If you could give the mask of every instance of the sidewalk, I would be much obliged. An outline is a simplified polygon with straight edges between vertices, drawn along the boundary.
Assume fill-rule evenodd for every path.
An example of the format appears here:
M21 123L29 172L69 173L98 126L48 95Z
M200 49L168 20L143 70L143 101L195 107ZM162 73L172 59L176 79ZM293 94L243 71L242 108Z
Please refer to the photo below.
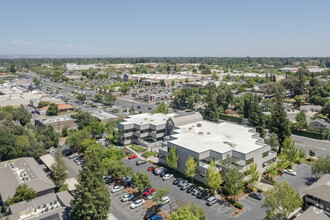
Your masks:
M265 192L272 188L273 186L269 184L260 182L261 181L259 181L255 183L254 186L255 187L261 189Z
M108 219L109 220L119 220L111 213L110 212Z

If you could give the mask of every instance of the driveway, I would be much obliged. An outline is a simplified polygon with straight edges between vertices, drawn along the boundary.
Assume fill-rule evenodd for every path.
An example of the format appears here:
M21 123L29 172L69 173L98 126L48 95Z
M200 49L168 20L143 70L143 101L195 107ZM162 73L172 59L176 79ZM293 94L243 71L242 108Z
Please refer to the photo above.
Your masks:
M321 156L330 155L330 141L324 140L319 140L305 137L294 135L291 136L291 137L295 142L295 146L300 148L305 149L306 153L309 154L309 150L311 150L315 152L316 156Z
M206 205L206 201L198 199L194 196L185 192L180 190L178 186L172 184L175 178L165 181L164 181L158 176L156 176L152 173L147 171L147 168L151 165L148 163L143 165L137 166L135 164L138 159L129 160L125 159L124 161L125 165L131 167L135 172L139 171L148 174L149 178L151 181L152 185L156 190L160 188L169 188L170 190L169 196L170 200L170 204L163 206L163 210L169 213L176 210L177 208L186 203L194 203L198 206L202 207L205 212L206 218L211 220L216 219L232 219L230 216L235 210L227 203L222 204L218 203L210 207ZM266 215L264 210L260 208L262 206L258 204L256 206L246 210L243 214L237 217L236 219L258 219L261 215L260 219L264 218ZM118 219L120 216L117 217L115 212L114 214ZM249 216L249 218L243 217L245 216ZM116 203L112 205L117 206ZM116 209L119 210L120 206Z
M290 175L285 173L283 175L275 177L275 180L280 182L282 181L286 181L289 183L302 195L305 189L313 183L315 182L314 178L313 178L311 170L311 166L307 164L301 163L303 164L299 164L295 165L293 170L298 174L295 176Z

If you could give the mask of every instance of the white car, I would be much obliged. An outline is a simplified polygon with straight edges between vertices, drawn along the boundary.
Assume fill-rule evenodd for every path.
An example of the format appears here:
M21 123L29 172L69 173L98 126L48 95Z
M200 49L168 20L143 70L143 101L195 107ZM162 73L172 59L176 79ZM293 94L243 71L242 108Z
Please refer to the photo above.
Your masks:
M287 170L286 168L284 171L284 172L290 175L296 176L298 174L296 172L291 169Z
M167 174L165 175L164 175L162 179L165 181L169 179L173 178L173 174Z
M163 202L158 202L157 204L158 206L162 206L170 202L170 201L169 197L165 196L166 197L162 197Z
M137 199L139 200L135 200L131 205L130 208L133 209L138 208L136 207L142 206L145 202L145 200L143 199Z
M55 149L54 148L50 148L49 150L48 148L48 153L51 153L55 151Z
M78 153L74 153L72 154L67 158L71 159L74 158L78 156Z
M125 188L123 187L125 186L116 186L111 189L111 193L114 193L119 191Z
M152 193L146 197L148 198L146 199L150 200L154 197L155 193L156 192Z

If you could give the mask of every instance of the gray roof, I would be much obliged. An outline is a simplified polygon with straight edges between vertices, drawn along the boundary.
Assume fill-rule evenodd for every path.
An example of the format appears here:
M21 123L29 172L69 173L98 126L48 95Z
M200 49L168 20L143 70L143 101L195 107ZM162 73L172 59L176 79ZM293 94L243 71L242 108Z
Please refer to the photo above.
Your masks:
M310 124L315 125L319 124L320 125L323 127L328 128L326 129L330 128L330 123L329 123L322 119L318 119L316 120L312 120L314 121L310 122Z
M310 206L307 210L303 212L300 216L295 219L296 220L327 220L330 218L325 214L324 214L323 210L317 208L312 206Z
M325 201L330 202L330 174L327 174L322 177L316 182L310 186L305 190L305 194L307 194Z
M37 192L39 192L55 188L54 183L47 177L46 173L42 170L42 166L38 165L34 158L30 157L21 158L2 162L0 164L0 176L5 178L0 178L0 191L1 199L4 201L13 196L19 184L26 184Z
M200 121L204 120L203 119L202 115L198 112L188 112L186 113L178 114L171 117L170 119L173 121L175 127L176 126L180 126L188 124L193 123Z

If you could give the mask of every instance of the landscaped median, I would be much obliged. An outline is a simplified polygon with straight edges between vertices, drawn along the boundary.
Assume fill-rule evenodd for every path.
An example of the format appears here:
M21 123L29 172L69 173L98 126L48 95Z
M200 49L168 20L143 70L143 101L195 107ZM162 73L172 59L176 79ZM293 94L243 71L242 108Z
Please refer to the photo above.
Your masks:
M154 156L158 153L154 151L147 151L149 152L145 152L141 155L146 158L153 156Z
M137 152L143 152L147 150L148 149L138 146L134 145L133 144L130 148Z

